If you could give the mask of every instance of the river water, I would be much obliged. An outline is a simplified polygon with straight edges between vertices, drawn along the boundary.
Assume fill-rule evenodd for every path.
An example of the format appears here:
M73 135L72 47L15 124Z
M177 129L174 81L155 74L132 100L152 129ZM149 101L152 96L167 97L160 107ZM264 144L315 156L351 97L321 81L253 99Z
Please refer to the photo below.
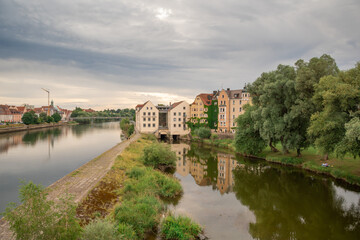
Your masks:
M330 178L316 175L291 167L286 167L257 160L243 158L220 150L198 145L181 143L171 145L177 156L177 168L174 176L180 179L184 192L182 197L168 207L176 214L185 214L204 226L206 235L214 240L251 239L274 239L278 240L299 239L347 239L360 239L360 189L339 183ZM19 179L29 180L47 186L109 149L121 141L118 121L88 125L78 125L0 135L0 213L9 201L18 202Z
M21 180L29 181L46 186L51 184L112 147L121 142L119 122L108 122L104 123L97 123L89 125L84 125L64 126L55 128L47 129L26 131L6 134L0 134L0 212L4 211L8 202L18 202L18 191Z
M183 196L169 208L176 214L184 214L189 216L205 227L205 234L212 239L234 240L261 239L285 239L317 239L337 239L360 239L360 198L359 189L342 185L327 177L318 176L296 168L282 166L252 159L248 159L224 152L195 144L191 145L181 143L171 145L172 149L177 155L177 166L175 176L180 179L184 190Z

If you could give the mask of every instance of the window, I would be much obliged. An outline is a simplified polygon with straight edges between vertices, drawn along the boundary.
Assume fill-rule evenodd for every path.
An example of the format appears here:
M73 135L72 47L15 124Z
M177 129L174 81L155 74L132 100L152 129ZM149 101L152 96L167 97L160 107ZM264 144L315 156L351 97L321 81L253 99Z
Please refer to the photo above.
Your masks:
M173 121L176 121L176 118L174 118Z
M155 116L155 112L153 112L154 117Z
M183 116L186 117L186 113L184 111Z
M146 121L146 118L143 118L143 121Z
M152 107L149 108L152 110Z
M144 122L143 127L146 127L146 124Z
M176 127L176 124L174 124L174 127Z
M187 109L185 108L187 107L183 107L183 110Z
M235 100L233 100L233 104L235 104Z
M222 105L223 101L221 99L220 105Z
M178 124L178 127L181 127L181 124Z
M174 112L174 116L176 116L176 112Z
M146 113L146 112L144 112L143 114L145 117Z
M155 127L155 124L153 124L153 127Z
M150 108L146 107L147 110Z
M222 98L224 98L224 95L222 95Z
M179 122L181 122L181 118L178 118Z
M155 118L153 118L153 121L155 121Z
M240 106L242 103L241 99L239 102Z
M240 113L242 110L241 106L239 109Z
M233 112L235 112L235 108L233 108Z
M151 118L148 118L148 121L151 121Z
M233 119L235 119L235 115L233 115Z
M181 112L178 112L178 116L181 116Z
M148 127L151 127L151 124L148 124Z

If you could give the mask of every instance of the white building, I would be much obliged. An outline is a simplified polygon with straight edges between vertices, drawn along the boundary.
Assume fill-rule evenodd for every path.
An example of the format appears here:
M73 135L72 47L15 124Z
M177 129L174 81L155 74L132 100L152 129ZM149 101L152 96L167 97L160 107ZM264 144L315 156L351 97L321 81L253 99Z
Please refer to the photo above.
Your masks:
M136 106L136 129L141 133L154 133L158 130L159 122L159 111L156 107L151 101L148 101L144 103L144 104Z

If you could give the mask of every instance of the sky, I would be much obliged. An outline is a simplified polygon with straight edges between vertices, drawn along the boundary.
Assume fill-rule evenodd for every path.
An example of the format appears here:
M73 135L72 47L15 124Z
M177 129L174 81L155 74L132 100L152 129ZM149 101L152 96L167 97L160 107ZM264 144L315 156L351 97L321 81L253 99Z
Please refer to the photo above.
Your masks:
M47 105L47 93L40 88L50 89L50 98L61 107L71 109L77 106L99 110L106 108L133 108L137 104L150 100L156 104L185 100L190 104L198 93L208 93L222 88L241 89L245 84L255 81L261 74L275 69L278 64L293 65L299 58L307 61L313 57L319 57L323 54L330 54L336 61L340 69L345 70L353 67L360 59L360 0L256 0L154 0L150 1L128 0L31 0L0 0L0 103L13 105L30 104L37 106Z

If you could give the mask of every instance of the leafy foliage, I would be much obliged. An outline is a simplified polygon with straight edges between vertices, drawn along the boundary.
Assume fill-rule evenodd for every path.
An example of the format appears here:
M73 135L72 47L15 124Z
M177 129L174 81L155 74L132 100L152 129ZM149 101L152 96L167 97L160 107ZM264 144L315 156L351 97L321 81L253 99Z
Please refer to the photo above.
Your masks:
M120 123L120 128L121 128L123 133L126 137L130 137L134 132L134 125L129 122L131 121L127 118L123 118Z
M266 145L265 141L261 138L259 130L255 128L254 119L253 121L252 114L256 108L255 106L245 105L244 107L245 113L241 115L237 118L237 126L235 134L234 145L237 151L246 154L255 155L259 153L264 149Z
M211 130L209 128L203 127L201 127L195 130L195 134L199 136L202 139L209 139L211 136Z
M34 111L31 111L24 113L22 117L22 121L25 125L36 124L38 123L38 118L35 113Z
M60 121L61 119L61 117L59 113L55 113L51 116L53 119L55 123L56 121L56 123Z
M164 239L169 239L188 240L192 240L197 239L198 234L200 234L202 230L202 229L199 225L194 222L189 218L184 216L179 216L175 217L175 216L170 215L165 218L163 222L162 221L161 234L163 235Z
M47 200L47 194L42 186L30 182L28 183L23 183L20 189L20 199L21 203L18 207L13 203L5 210L5 219L10 223L10 228L16 235L16 239L26 240L41 239L47 240L48 239L78 239L81 233L81 228L76 218L76 206L71 198L67 197L60 199L59 203Z
M120 238L120 233L114 228L114 224L106 220L100 219L98 219L85 226L81 239L84 240L108 240L127 239L125 238Z
M173 166L173 168L176 164L176 155L172 150L171 152L170 146L160 143L154 143L149 146L145 147L143 151L143 160L145 165L155 167L153 168L158 168L161 166Z

